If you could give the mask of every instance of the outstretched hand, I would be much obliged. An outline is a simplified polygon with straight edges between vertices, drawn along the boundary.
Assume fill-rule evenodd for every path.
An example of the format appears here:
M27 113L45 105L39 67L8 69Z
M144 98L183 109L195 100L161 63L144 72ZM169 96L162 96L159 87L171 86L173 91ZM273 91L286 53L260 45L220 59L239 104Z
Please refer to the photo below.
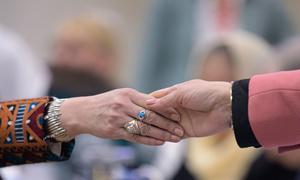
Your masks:
M137 120L139 112L143 112L146 108L145 100L152 98L151 96L144 94L132 89L118 89L94 96L81 97L68 99L62 104L61 111L62 115L61 117L62 125L67 131L72 138L80 134L90 134L101 138L118 139L124 139L135 143L139 143L149 145L161 145L166 141L176 142L180 141L183 134L183 131L180 125L176 123L176 119L168 119L152 111L146 110L146 114L144 120ZM138 122L138 134L134 134L129 132L124 128L126 124L132 122Z
M168 88L156 91L151 94L154 98L147 101L148 108L153 111L157 112L168 118L173 119L177 116L180 124L184 129L185 133L185 137L197 137L208 136L219 132L231 126L231 105L230 94L231 84L227 82L210 82L202 80L191 80Z

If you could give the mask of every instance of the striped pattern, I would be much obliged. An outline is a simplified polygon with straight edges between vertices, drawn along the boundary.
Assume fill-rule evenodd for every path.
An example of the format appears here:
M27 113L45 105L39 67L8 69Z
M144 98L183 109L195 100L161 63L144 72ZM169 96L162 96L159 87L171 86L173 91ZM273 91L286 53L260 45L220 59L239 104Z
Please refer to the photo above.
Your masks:
M44 128L46 124L44 117L44 112L49 99L48 97L43 97L45 98L28 99L4 102L0 102L0 167L11 166L9 165L25 164L49 161L61 161L69 159L70 156L75 143L74 140L61 144L61 152L59 156L58 156L50 151L48 145L44 140L47 133Z
M21 106L20 104L18 111L15 123L15 127L16 141L18 143L23 143L24 141L23 124L24 113L26 108L26 105L22 104Z

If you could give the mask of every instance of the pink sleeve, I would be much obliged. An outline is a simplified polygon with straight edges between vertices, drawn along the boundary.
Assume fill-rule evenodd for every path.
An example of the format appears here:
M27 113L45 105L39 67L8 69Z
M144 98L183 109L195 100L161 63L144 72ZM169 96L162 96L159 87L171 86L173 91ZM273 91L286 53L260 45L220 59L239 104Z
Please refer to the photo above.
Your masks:
M261 145L266 148L280 147L283 151L300 147L298 144L300 144L300 70L295 71L290 71L259 75L252 77L249 86L249 99L248 103L249 117L250 124L254 134Z

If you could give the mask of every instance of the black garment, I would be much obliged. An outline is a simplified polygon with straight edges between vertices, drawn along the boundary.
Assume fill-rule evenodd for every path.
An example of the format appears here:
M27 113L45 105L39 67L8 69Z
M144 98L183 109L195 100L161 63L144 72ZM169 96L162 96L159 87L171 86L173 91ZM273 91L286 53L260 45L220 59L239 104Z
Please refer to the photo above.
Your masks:
M53 67L51 69L53 77L52 83L48 95L53 96L60 98L67 98L71 97L84 96L93 95L105 92L114 89L115 87L108 82L104 80L89 73L81 71L76 71L69 69L65 68Z
M295 180L298 174L299 173L295 170L288 169L277 162L269 160L266 155L267 154L263 153L254 161L245 177L242 179L247 180Z
M171 179L174 180L196 180L195 176L194 178L193 176L188 170L185 165L185 163L182 163L182 164L176 175Z
M241 147L251 147L249 146L259 147L261 146L257 140L252 130L249 122L248 111L248 103L249 79L245 80L242 80L234 82L232 86L232 116L234 133L238 144Z

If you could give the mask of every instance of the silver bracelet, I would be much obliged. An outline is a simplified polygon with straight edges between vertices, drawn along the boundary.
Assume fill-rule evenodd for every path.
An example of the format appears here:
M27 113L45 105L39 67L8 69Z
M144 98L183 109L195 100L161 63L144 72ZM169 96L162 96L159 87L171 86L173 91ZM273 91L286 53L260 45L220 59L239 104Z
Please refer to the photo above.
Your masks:
M54 139L55 141L62 142L67 142L71 140L72 139L74 139L68 135L66 129L61 126L61 121L60 116L61 118L60 108L65 99L59 99L54 97L54 100L51 102L49 102L49 106L48 111L45 117L44 117L47 122L49 134L45 137L45 140L50 139Z
M234 81L231 81L230 84L231 84L230 91L230 100L229 98L230 101L231 115L230 128L234 129L233 128L232 112L232 104L233 98L232 93L232 89Z

